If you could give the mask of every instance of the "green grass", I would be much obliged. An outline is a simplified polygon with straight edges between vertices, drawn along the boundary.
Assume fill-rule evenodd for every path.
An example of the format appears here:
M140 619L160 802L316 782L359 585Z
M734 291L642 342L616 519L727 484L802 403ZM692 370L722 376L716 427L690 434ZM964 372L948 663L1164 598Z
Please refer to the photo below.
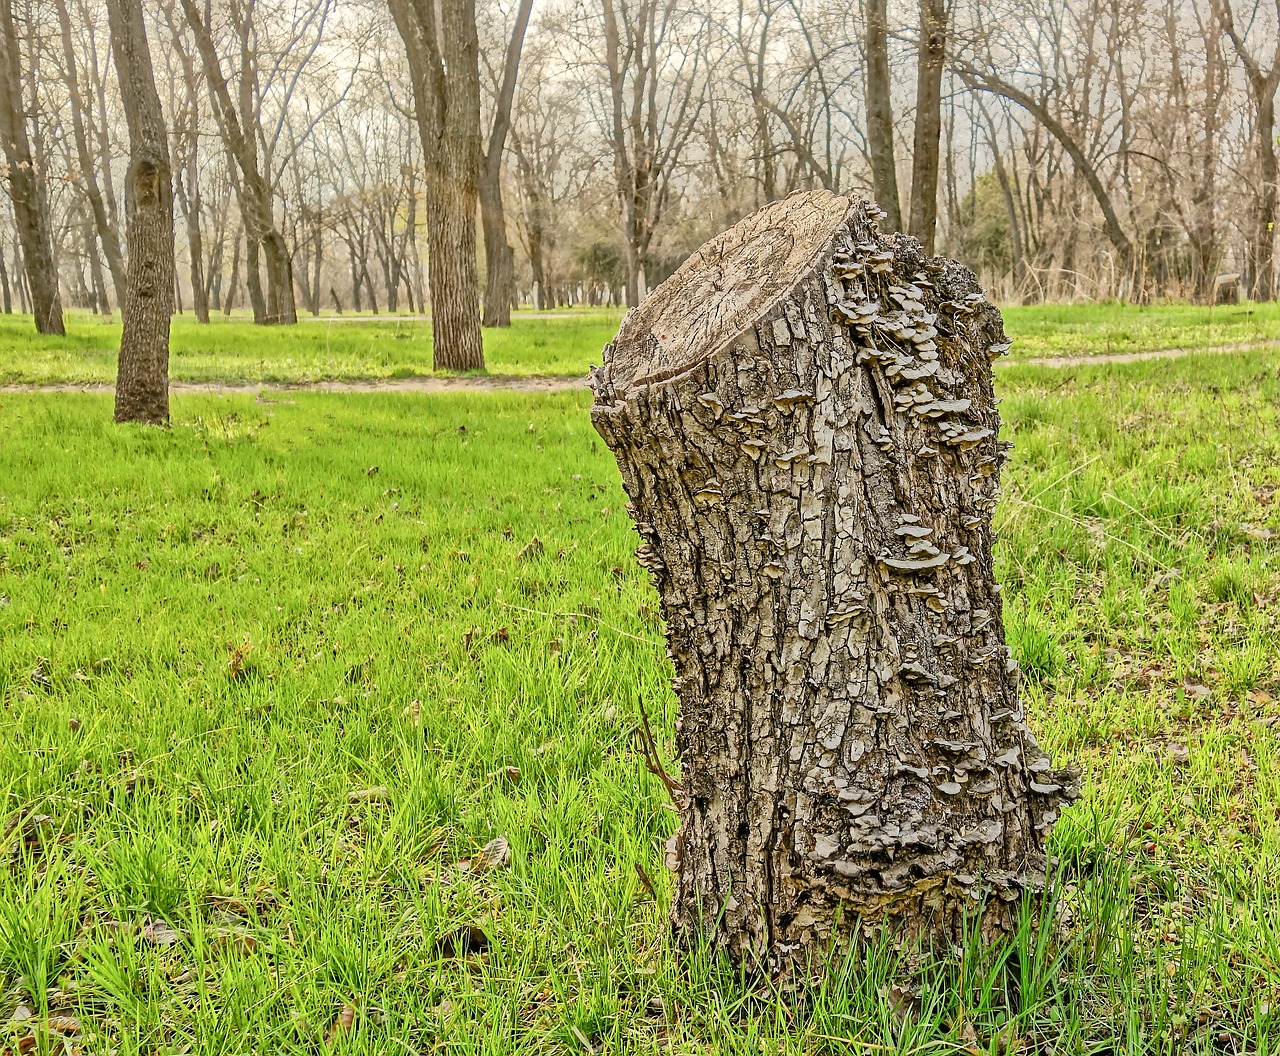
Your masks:
M1023 927L1015 957L975 949L930 968L918 1008L904 1019L890 1002L894 963L882 950L835 963L825 985L798 999L666 947L661 843L674 823L634 738L641 699L664 732L675 713L653 591L636 566L615 465L588 425L586 394L175 396L172 430L111 426L107 395L0 394L0 813L17 821L0 855L0 1052L31 1035L50 1053L60 1016L76 1018L83 1053L359 1052L364 1053L1275 1053L1280 1046L1280 793L1276 649L1280 583L1280 354L1265 353L1058 372L1013 366L1001 376L1008 436L1016 445L999 516L1009 639L1026 669L1030 718L1055 757L1086 766L1087 794L1056 828L1058 910ZM459 864L500 833L514 849L511 869L469 876ZM442 941L473 925L490 943L483 955L457 958ZM333 1030L344 1004L355 1010L349 1033ZM636 862L655 880L657 901L644 890Z
M1171 349L1195 349L1226 345L1245 345L1280 340L1280 302L1211 307L1184 304L1132 305L1114 301L1092 304L1009 306L1001 308L1008 333L1015 338L1012 357L1085 356Z
M305 382L326 379L384 379L432 374L431 324L425 320L381 320L375 316L346 316L304 321L293 327L258 327L243 318L220 319L202 327L189 316L174 318L171 341L170 377L185 381ZM65 337L35 334L30 316L0 316L0 384L114 382L120 325L83 313L70 313ZM491 373L515 375L584 375L589 364L598 363L601 347L615 334L621 314L613 310L589 309L531 317L516 312L512 328L484 330L487 365Z
M172 334L171 377L186 381L304 382L326 379L384 379L431 375L431 329L428 321L346 315L302 321L297 327L257 328L241 316L199 327L190 316L175 317ZM1185 305L1135 306L1112 304L1015 306L1003 309L1008 331L1015 339L1012 360L1044 356L1081 356L1280 341L1280 303L1206 308ZM622 313L613 309L577 309L543 313L516 313L513 328L484 330L488 372L507 375L582 375L599 360L601 347L614 336ZM113 382L120 325L78 311L69 315L67 337L36 336L29 316L0 316L0 384Z

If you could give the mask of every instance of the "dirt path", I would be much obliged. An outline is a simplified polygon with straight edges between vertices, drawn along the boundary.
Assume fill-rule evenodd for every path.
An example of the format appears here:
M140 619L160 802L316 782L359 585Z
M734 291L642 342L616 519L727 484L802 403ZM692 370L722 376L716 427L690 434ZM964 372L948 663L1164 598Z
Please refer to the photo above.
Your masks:
M173 394L196 393L230 395L269 392L311 391L345 393L399 392L420 393L509 391L513 392L547 393L583 390L588 385L586 376L564 376L473 375L466 376L300 382L228 381L201 382L181 380L171 381L170 390ZM1004 360L1003 366L1029 366L1061 369L1181 358L1192 354L1225 354L1255 350L1280 348L1280 339L1238 344L1084 356L1062 356ZM112 392L115 385L107 382L0 385L0 393L81 392Z
M1196 354L1225 354L1280 347L1280 340L1264 340L1252 342L1191 348L1178 348L1126 353L1118 353L1088 356L1056 356L1006 360L1003 364L1059 368L1068 368L1093 365L1120 364L1153 360L1170 360Z

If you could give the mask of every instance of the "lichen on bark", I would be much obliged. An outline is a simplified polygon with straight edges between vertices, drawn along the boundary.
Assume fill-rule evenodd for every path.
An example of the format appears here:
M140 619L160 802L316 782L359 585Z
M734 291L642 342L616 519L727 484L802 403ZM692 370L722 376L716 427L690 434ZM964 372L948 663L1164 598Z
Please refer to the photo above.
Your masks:
M814 191L774 203L708 243L626 319L593 375L593 423L617 458L641 543L638 553L659 591L679 703L677 742L683 773L672 924L681 942L709 935L738 961L778 968L822 954L849 938L860 920L890 928L899 941L936 947L958 941L968 919L991 939L1012 929L1019 897L1045 887L1045 841L1061 807L1078 795L1078 774L1054 768L1025 723L992 565L992 518L1003 460L990 362L1009 348L1000 317L967 268L925 256L915 239L877 234L875 205Z

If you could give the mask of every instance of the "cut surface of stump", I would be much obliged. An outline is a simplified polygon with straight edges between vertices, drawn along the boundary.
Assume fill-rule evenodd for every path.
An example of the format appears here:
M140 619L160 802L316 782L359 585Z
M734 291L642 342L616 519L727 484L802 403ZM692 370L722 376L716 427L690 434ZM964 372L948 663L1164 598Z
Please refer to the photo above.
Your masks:
M1020 896L1045 887L1045 840L1062 806L1078 794L1078 775L1054 768L1025 723L992 566L993 517L1003 453L990 362L1009 348L1000 317L968 270L942 258L925 258L914 238L878 236L875 206L823 190L775 202L708 243L626 318L593 375L593 423L617 458L642 544L637 552L660 592L679 705L677 740L683 771L672 922L678 938L691 943L708 933L737 960L776 967L825 954L863 921L887 925L903 941L942 947L959 939L969 918L991 939L1012 929Z

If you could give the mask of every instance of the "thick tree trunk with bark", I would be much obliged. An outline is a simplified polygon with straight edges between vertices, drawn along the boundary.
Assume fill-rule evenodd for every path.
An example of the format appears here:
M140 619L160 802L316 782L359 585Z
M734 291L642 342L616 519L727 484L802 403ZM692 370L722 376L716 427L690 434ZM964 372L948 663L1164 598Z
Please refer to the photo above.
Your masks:
M478 168L480 152L478 47L473 0L390 0L391 11L406 48L426 169L425 209L428 229L428 269L432 311L434 369L473 370L484 369L476 261L476 224Z
M65 334L56 265L53 254L50 220L43 175L34 164L27 131L22 81L22 60L11 0L0 0L0 138L8 165L7 177L37 331L41 333Z
M115 420L161 424L169 421L168 373L170 317L173 309L175 283L173 201L170 154L160 101L154 81L141 0L108 0L112 45L129 132L130 150L126 204L127 275L115 402Z
M874 206L820 190L774 203L703 247L624 322L593 376L593 423L617 457L643 544L638 552L659 590L680 703L677 740L683 767L679 829L670 848L678 875L671 921L682 942L707 934L739 961L780 966L822 955L854 934L860 918L937 947L959 940L964 920L981 914L982 933L993 938L1013 928L1019 895L1044 889L1045 840L1061 806L1076 795L1076 774L1054 769L1024 722L992 568L992 517L1003 454L990 361L1008 348L1000 317L967 268L923 254L916 239L876 234Z

